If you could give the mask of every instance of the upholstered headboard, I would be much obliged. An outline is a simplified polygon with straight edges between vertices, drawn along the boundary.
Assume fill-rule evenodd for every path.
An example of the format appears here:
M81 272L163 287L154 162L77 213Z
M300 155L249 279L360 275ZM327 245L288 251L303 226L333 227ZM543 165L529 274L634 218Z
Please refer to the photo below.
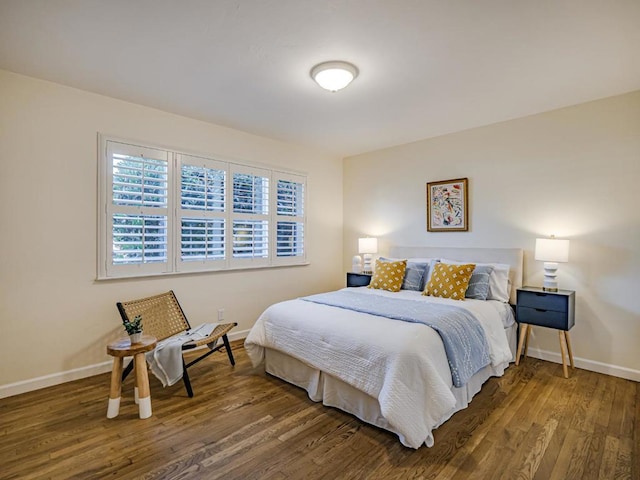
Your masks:
M516 304L516 289L523 285L523 250L518 248L470 248L448 247L414 247L392 246L389 251L389 256L395 258L444 258L448 259L468 262L487 263L500 263L510 265L509 277L511 284L510 299L510 303Z

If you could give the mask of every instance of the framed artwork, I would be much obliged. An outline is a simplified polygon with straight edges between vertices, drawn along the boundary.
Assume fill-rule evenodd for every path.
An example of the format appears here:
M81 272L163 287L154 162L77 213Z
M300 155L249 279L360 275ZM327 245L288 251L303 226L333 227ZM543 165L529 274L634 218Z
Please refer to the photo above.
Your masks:
M461 178L450 180L427 183L427 231L432 232L457 231L468 231L468 178Z

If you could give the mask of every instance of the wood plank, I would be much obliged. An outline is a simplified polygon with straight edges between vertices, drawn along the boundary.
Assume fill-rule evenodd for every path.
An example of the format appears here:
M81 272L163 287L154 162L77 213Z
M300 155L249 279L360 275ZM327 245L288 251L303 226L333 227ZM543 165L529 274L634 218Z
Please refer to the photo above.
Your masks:
M364 423L349 414L310 401L306 392L252 367L241 342L233 342L236 368L230 367L224 351L190 368L195 396L189 400L181 383L164 389L154 377L149 378L154 416L146 420L138 420L138 409L133 400L133 377L123 383L120 416L110 420L105 416L110 381L108 373L0 400L0 478L166 478L285 479L342 478L362 479L433 479L484 478L493 480L501 475L540 480L580 478L640 478L638 466L638 431L640 427L640 390L637 383L577 369L565 380L559 365L528 357L517 367L512 365L501 378L490 378L468 408L462 410L435 431L435 447L414 450L401 445L396 435Z
M586 452L586 456L583 476L583 480L588 480L597 479L599 474L601 464L604 456L606 435L603 427L598 427L591 436L589 447Z
M593 412L596 406L595 394L600 380L600 375L589 375L582 380L577 387L581 393L576 399L574 406L574 412L570 427L574 429L580 430L588 433L593 431L593 423L586 421L587 417L590 411Z
M635 400L635 426L633 430L633 436L631 442L633 449L631 453L631 470L632 478L640 478L640 382L635 384L636 389Z
M624 382L623 389L623 411L620 435L626 437L633 437L634 433L634 427L636 423L635 415L636 413L636 406L637 396L636 391L637 385L631 382Z
M622 433L624 420L625 398L626 382L621 379L614 379L615 391L608 427L608 435L619 437Z
M318 423L306 422L307 427L306 431L286 440L281 440L282 435L272 437L243 454L239 462L220 467L215 464L215 474L209 478L221 478L230 476L234 478L262 478L277 471L288 474L288 465L299 465L301 458L305 458L305 469L315 468L312 464L313 459L318 453L319 449L324 443L333 439L343 440L346 432L350 432L360 426L353 418L345 417L344 421L325 414ZM322 408L318 405L313 405L316 411ZM321 423L325 423L322 427L318 427ZM335 432L342 432L336 436Z
M548 387L553 376L541 373L532 379L527 387L529 391L526 398L515 412L507 425L512 425L517 424L519 428L525 431L529 430L534 422L540 423L538 417L544 410L547 402L553 390Z
M597 478L602 480L613 479L615 475L615 471L619 448L619 439L609 436L605 438L604 452L597 477Z
M558 459L548 480L571 480L569 479L581 480L586 462L586 452L590 443L590 435L582 431L573 429L569 429L559 454Z
M460 478L460 473L469 474L469 476L477 478L485 478L493 480L499 476L500 472L504 471L507 465L512 457L525 440L526 432L519 429L514 430L504 429L499 433L494 433L490 436L494 441L486 440L482 443L490 443L493 447L482 460L474 466L463 463L462 470L452 477L454 480Z
M600 406L595 422L599 425L606 428L609 424L614 397L615 389L615 378L613 377L602 375L603 386L603 390L600 402Z
M638 462L640 461L637 456L634 456L634 450L637 446L632 445L632 441L628 438L624 438L619 441L619 446L618 455L615 468L615 472L613 478L616 480L634 480L639 478L634 472L638 472Z
M502 474L501 479L505 480L509 480L517 478L533 478L537 471L541 461L552 438L558 425L557 420L551 419L543 425L534 423L528 431L524 441L511 458L511 460Z
M562 392L562 395L555 397L550 396L546 403L547 409L539 418L540 422L550 419L556 420L558 424L554 434L551 439L544 455L534 476L534 480L547 480L550 478L569 429L570 421L573 415L573 407L579 394L576 389L581 373L573 374L569 380L554 376L549 385L555 392Z

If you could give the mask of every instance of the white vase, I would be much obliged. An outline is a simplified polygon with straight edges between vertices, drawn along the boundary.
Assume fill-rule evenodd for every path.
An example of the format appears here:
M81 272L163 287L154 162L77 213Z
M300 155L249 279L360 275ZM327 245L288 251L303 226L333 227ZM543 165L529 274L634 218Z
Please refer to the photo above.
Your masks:
M138 332L138 333L131 334L129 335L131 344L140 343L141 341L142 336L142 332Z
M361 273L362 271L362 260L359 254L352 257L352 270L350 270L354 273Z

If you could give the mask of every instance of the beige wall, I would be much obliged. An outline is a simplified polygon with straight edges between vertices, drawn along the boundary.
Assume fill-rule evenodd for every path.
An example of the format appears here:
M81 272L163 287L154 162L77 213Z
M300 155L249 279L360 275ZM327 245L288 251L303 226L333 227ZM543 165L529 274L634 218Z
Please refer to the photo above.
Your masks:
M342 286L360 234L379 235L382 244L423 245L497 246L525 248L525 283L541 285L542 266L532 258L535 236L551 234L571 239L571 262L560 267L560 286L577 290L577 326L571 331L579 366L640 379L640 358L637 347L640 336L640 209L640 92L349 158L344 161L327 154L0 70L0 331L0 396L89 374L105 368L105 343L123 334L114 302L174 288L193 324L215 319L217 309L225 308L227 321L239 321L238 334L249 329L261 311L272 302ZM308 235L309 266L96 282L96 234L97 132L247 161L306 171L309 176ZM426 233L425 181L469 176L471 229L468 233ZM557 359L557 335L539 327L532 342L540 356Z
M131 299L173 289L193 324L216 320L218 308L225 308L226 320L239 322L236 332L247 331L264 308L273 302L344 285L342 265L342 159L323 153L19 75L0 70L0 366L0 397L6 385L48 375L55 376L40 385L92 373L91 365L106 363L105 344L123 334L115 304L119 300ZM97 132L251 162L257 162L308 172L308 266L247 271L224 272L96 282L97 178ZM14 393L31 387L27 385L4 391ZM74 374L57 374L82 369Z
M349 158L344 162L344 268L348 269L357 248L357 237L365 234L380 236L382 249L391 244L435 246L522 247L525 251L525 285L542 285L542 264L533 259L534 238L551 234L571 240L570 263L560 265L559 286L577 291L576 325L571 332L575 356L580 358L578 366L640 380L640 132L640 91L624 95ZM470 231L459 233L430 233L426 231L425 182L468 176L470 188ZM532 344L537 355L559 361L558 335L552 330L536 327Z

